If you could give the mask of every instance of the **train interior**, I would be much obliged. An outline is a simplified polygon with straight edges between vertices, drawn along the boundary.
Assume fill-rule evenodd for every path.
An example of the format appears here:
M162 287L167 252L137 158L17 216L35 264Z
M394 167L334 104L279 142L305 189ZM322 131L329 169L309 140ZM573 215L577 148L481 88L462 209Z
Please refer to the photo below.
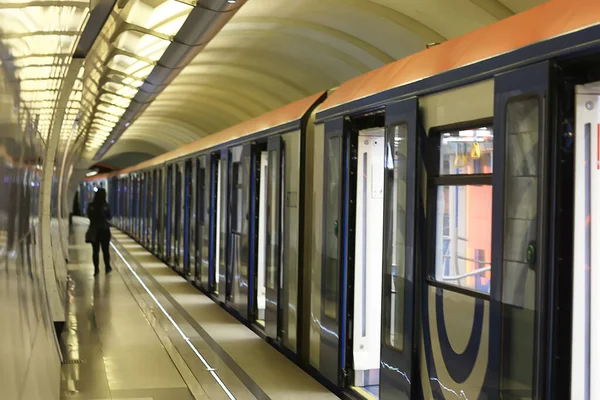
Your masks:
M258 235L257 239L258 247L257 252L256 277L256 287L254 295L255 297L255 322L263 328L265 327L266 297L266 247L265 245L267 237L267 186L268 166L268 153L265 146L264 150L260 149L255 153L258 160L258 166L257 181L255 178L255 184L258 188Z
M350 246L348 252L354 257L348 257L349 291L350 312L352 316L347 322L348 330L352 330L352 338L346 349L348 359L352 360L351 385L355 391L368 397L379 397L379 373L380 359L383 249L385 154L385 133L383 112L351 119L346 134L349 145L350 177L348 188L350 192L348 232L355 234L349 241Z

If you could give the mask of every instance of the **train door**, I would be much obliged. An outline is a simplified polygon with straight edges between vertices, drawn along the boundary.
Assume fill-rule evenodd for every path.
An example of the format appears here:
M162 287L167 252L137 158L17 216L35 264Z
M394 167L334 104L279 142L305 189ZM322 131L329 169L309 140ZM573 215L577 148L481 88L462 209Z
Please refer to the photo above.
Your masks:
M345 153L344 119L325 122L324 152L323 211L322 239L321 282L320 322L319 369L325 378L337 385L341 379L341 367L345 362L345 351L340 352L340 346L345 349L345 327L342 321L342 315L346 315L346 310L341 308L345 302L346 280L345 271L342 271L342 240L345 227L342 203L345 173L347 169Z
M157 194L156 209L155 211L156 215L155 219L156 223L155 234L156 232L156 241L157 253L160 259L164 260L166 259L165 248L165 241L164 237L166 228L165 223L165 211L166 209L164 200L165 194L165 186L164 182L165 178L165 168L161 166L156 172L157 174Z
M147 248L151 248L152 234L152 214L154 198L153 191L153 186L154 182L153 180L152 171L146 171L146 191L145 195L146 199L145 230L145 245Z
M166 213L165 218L165 252L165 260L170 266L172 263L172 257L173 253L172 249L172 245L173 215L172 208L173 210L173 185L174 181L173 176L173 166L170 165L166 167L165 202L165 209Z
M140 195L139 191L140 187L140 180L138 174L133 175L132 182L132 223L131 232L133 237L139 242L139 221L140 199Z
M230 158L229 150L225 149L220 152L220 156L217 161L216 188L216 229L214 274L213 279L215 292L219 301L223 303L226 303L227 287L226 277L228 261L228 243L229 221L229 203L228 174Z
M197 175L196 186L196 194L197 200L196 205L197 209L196 234L196 284L208 291L211 287L210 276L211 255L212 253L210 244L212 239L211 228L214 225L211 223L213 203L211 199L214 192L212 189L211 168L211 155L205 155L198 158L196 171Z
M256 269L253 275L256 283L253 292L254 297L253 301L255 312L255 322L264 329L265 325L266 301L266 251L267 229L267 179L269 170L268 167L268 151L257 150L256 154L259 159L255 170L254 189L257 193L254 197L255 205L258 198L258 203L255 209L254 215L255 233L254 237L256 242L253 248L256 255Z
M144 210L144 174L143 172L138 175L137 192L137 219L136 223L137 239L139 243L143 243L143 235L142 231Z
M551 394L546 392L547 374L554 362L551 346L545 347L550 337L552 308L546 306L551 303L550 277L555 275L556 266L549 243L554 217L550 215L549 187L553 168L557 168L551 156L552 148L550 134L551 118L559 118L551 110L552 101L549 89L552 67L550 62L543 62L498 76L494 81L495 91L494 129L497 133L496 137L493 164L502 169L494 170L494 199L492 251L495 255L491 267L490 346L493 350L490 354L491 368L500 366L500 376L488 375L499 380L500 395L504 397L547 398Z
M415 375L414 366L417 358L413 351L415 343L413 332L415 277L414 271L415 227L415 198L417 143L417 99L414 98L386 106L385 168L385 196L383 216L384 223L383 232L382 283L380 344L381 348L379 391L381 399L394 398L414 398L419 396L412 384Z
M172 230L173 236L173 265L176 271L183 274L182 255L182 236L183 200L182 196L183 190L183 172L181 163L174 164L175 174L174 190L173 213L173 226Z
M136 179L135 175L132 175L129 180L128 184L129 194L129 222L128 231L129 235L135 237L135 226L136 204Z
M147 226L147 208L148 200L147 190L148 180L146 179L147 173L142 171L140 180L141 179L140 197L141 202L140 223L140 241L143 246L147 246L146 240L147 238L146 230Z
M119 216L118 220L120 229L123 230L124 226L124 222L125 210L124 203L125 205L124 198L125 197L123 179L118 179L119 200Z
M134 197L133 199L134 187L134 180L133 176L129 176L125 178L126 183L127 197L126 199L127 203L127 212L126 231L129 235L133 235L133 203Z
M150 215L151 220L150 224L151 234L151 238L150 247L152 252L159 253L156 247L157 239L157 232L158 228L157 219L157 208L160 201L160 196L158 188L158 171L154 169L151 173L152 184L151 195L150 193L151 199L151 217Z
M268 139L268 145L267 149L268 157L267 196L266 231L266 252L265 256L266 266L266 286L265 295L266 299L265 320L265 331L268 336L274 339L279 338L280 300L280 291L282 283L281 261L282 257L282 192L283 148L283 142L280 136L273 136Z
M229 261L227 274L228 292L228 301L244 319L248 319L248 312L250 244L249 226L250 220L250 204L251 166L252 144L248 144L231 149L231 179L230 226Z
M323 200L323 223L320 320L319 370L330 381L343 386L347 385L366 398L392 399L417 397L411 392L416 360L413 337L414 295L413 251L414 239L414 204L417 110L416 98L386 106L386 111L352 118L329 121L325 124Z
M184 271L186 279L194 280L193 270L191 266L195 264L195 227L197 219L196 208L194 205L195 199L195 177L193 173L194 169L195 161L191 160L186 160L185 165L184 205L183 227L184 233L183 245L184 247L183 253L184 267Z

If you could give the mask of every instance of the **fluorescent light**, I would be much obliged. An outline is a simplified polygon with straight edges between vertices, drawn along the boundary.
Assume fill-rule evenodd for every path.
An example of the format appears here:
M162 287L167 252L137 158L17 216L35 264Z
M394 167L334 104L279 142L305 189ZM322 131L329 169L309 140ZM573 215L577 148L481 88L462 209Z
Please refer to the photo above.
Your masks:
M90 177L94 176L98 174L98 171L91 171L87 173L86 172L86 177Z

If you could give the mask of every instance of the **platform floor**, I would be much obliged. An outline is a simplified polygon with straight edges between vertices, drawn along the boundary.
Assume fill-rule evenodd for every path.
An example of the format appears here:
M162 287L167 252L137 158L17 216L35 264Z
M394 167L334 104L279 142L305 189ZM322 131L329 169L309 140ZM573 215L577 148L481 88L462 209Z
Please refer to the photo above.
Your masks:
M115 400L120 399L151 400L174 399L333 399L337 397L178 275L141 246L121 232L114 230L111 248L113 273L106 275L101 265L101 274L94 279L91 258L91 246L84 243L86 220L75 218L70 240L68 320L62 338L63 353L66 359L62 369L61 398L66 399Z

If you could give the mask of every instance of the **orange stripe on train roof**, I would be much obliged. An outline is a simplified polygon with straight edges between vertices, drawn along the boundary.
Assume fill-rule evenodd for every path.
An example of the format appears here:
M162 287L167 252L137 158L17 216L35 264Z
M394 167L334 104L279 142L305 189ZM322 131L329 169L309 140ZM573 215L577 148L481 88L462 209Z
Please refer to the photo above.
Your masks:
M554 37L570 32L580 30L600 23L600 0L552 0L534 8L450 40L439 45L391 63L345 82L321 104L318 111L322 111L397 87L451 70L462 67Z
M216 133L212 134L146 161L125 169L118 171L112 175L117 175L129 173L135 171L160 165L170 160L179 158L199 152L205 149L213 147L217 145L247 136L300 119L315 103L325 92L321 92L289 104L285 106Z

